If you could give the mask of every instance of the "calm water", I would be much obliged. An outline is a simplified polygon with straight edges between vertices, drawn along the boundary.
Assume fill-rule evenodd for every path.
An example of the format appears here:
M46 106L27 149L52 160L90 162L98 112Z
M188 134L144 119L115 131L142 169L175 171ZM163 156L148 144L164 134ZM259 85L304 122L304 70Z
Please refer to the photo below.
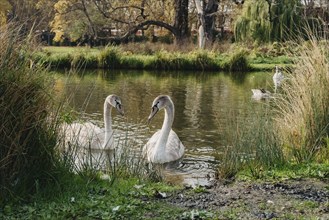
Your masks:
M83 117L103 127L103 104L106 96L113 93L121 97L125 111L125 117L119 116L113 111L113 127L123 133L128 132L129 138L133 138L136 143L136 150L144 145L154 132L161 128L164 116L163 111L159 112L149 125L147 125L147 118L150 113L153 99L160 94L167 94L171 96L175 106L175 117L173 129L178 134L186 149L184 158L176 169L166 171L167 178L171 181L189 184L198 184L203 185L208 184L209 177L213 177L216 167L219 162L216 158L230 142L231 134L237 131L236 124L246 123L259 117L258 113L264 103L253 100L251 88L265 88L272 91L272 73L257 72L249 74L244 77L234 77L226 73L178 72L168 72L164 73L133 71L100 72L95 71L79 74L71 75L63 73L55 73L56 87L59 94L70 98L70 105L77 111L84 111Z

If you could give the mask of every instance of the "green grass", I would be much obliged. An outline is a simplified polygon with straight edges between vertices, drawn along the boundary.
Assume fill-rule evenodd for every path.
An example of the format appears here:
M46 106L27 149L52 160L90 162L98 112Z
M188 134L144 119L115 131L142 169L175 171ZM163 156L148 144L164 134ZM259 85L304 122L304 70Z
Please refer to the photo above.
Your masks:
M253 179L272 180L278 180L295 179L310 178L314 178L324 180L329 178L329 163L314 163L294 164L290 163L280 167L269 169L264 169L260 170L259 176L255 177L251 170L246 169L241 171L237 174L237 178L244 180L248 179L255 180Z
M218 167L218 175L222 178L233 178L242 170L248 170L254 178L262 178L262 170L272 169L276 167L284 166L287 162L287 160L284 156L279 140L273 129L273 122L271 109L274 107L269 103L257 103L260 105L250 105L251 110L256 112L257 117L248 119L245 121L239 121L237 117L231 117L225 134L227 141L225 150L218 155L218 159L220 163Z
M59 47L51 46L47 46L42 48L42 51L46 53L57 54L65 54L70 53L68 54L81 53L87 53L91 55L95 55L99 53L99 49L98 48L80 47L71 47L63 46Z
M35 196L31 202L18 205L16 204L7 204L0 213L0 219L7 219L75 219L131 219L132 217L135 219L177 219L186 210L163 203L160 199L156 198L157 192L168 193L178 189L177 187L171 187L164 184L147 182L136 179L121 179L112 184L105 180L99 180L87 181L80 177L75 176L64 187L65 190L57 192L53 189L51 193L52 197L49 196L49 192L44 192L48 197L45 197L40 194Z
M209 71L220 70L233 71L264 70L273 69L276 64L282 63L287 65L291 64L291 58L282 56L275 57L265 57L263 60L258 57L249 56L246 50L235 50L229 53L223 53L212 51L193 50L188 52L172 51L168 51L164 49L152 53L141 51L131 51L127 49L128 46L119 47L109 46L111 47L99 48L69 47L44 47L33 58L44 64L50 65L54 68L69 68L76 67L79 63L85 68L100 68L123 69L136 69L159 70L190 70ZM242 54L238 51L244 51Z
M57 185L41 190L27 202L21 203L8 203L4 206L0 208L0 218L3 219L219 219L223 218L234 219L238 219L246 215L250 216L251 207L255 207L255 211L275 213L281 218L288 219L295 219L292 214L294 213L297 218L314 216L314 214L321 213L318 202L297 199L295 198L283 197L284 201L289 201L289 203L279 204L272 204L265 201L254 204L250 206L246 201L238 199L233 199L232 203L226 204L220 212L208 210L201 210L177 207L169 204L158 196L159 192L164 193L168 196L183 189L178 186L173 186L163 183L157 183L135 178L121 178L112 183L107 180L102 180L98 177L91 179L84 176L72 175L72 174L62 178L61 185ZM293 165L271 171L265 171L263 180L269 181L270 180L277 181L289 179L297 179L307 177L311 177L322 178L322 174L318 176L315 172L322 172L328 175L329 165L311 164L306 164L302 165ZM207 193L203 188L197 188L184 193L184 194L191 194ZM241 180L255 180L247 173L240 173L237 177ZM278 206L288 208L283 210L277 210Z

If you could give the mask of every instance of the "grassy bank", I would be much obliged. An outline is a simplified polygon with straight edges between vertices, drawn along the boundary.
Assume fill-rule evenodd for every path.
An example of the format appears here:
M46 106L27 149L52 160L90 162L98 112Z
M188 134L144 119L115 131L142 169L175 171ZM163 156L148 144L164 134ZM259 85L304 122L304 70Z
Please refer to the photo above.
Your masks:
M161 217L161 219L170 218L177 218L185 211L176 207L164 204L160 201L148 202L154 198L160 198L162 194L167 194L179 188L157 183L153 183L131 178L117 180L113 185L107 180L97 180L87 181L81 177L76 176L72 176L72 180L68 181L64 191L52 190L50 192L44 191L45 195L39 194L34 197L32 202L19 205L15 204L7 204L0 213L0 219L49 219L135 219L142 219L148 216L151 218Z
M277 219L285 219L308 218L316 216L325 218L328 203L313 201L313 197L318 198L329 189L317 188L319 194L314 194L311 200L309 196L302 200L298 196L308 195L302 184L296 186L283 182L288 179L299 179L307 177L322 179L324 174L328 173L329 166L305 165L301 166L295 166L285 169L275 169L265 172L261 180L254 181L249 172L242 172L238 175L236 183L229 184L218 188L217 196L212 200L207 200L208 196L216 195L216 188L210 189L199 187L192 189L183 189L182 187L172 186L162 183L154 183L133 178L117 180L113 185L107 180L96 179L92 180L77 176L73 176L67 183L66 187L60 189L56 187L49 191L35 195L31 201L22 203L9 203L0 210L0 219L230 219L257 218L258 213L275 213ZM286 191L296 193L297 198L290 194L286 195L280 195L284 188L273 191L273 187L287 187ZM197 204L206 204L206 208L198 208ZM179 206L173 205L171 201L179 202ZM310 184L319 182L311 179ZM273 197L269 197L268 190L272 193ZM258 187L271 187L266 190ZM217 207L214 202L219 202ZM310 188L315 189L316 185ZM235 195L230 195L229 191ZM261 196L262 192L266 195Z
M154 50L150 44L147 48L135 45L127 45L117 47L111 46L104 48L65 47L43 47L39 53L34 58L35 61L51 66L53 68L76 68L82 66L85 68L123 69L167 70L187 70L210 71L218 71L222 70L229 71L243 71L272 70L277 65L288 65L292 63L291 58L282 54L278 55L267 52L259 52L252 50L242 49L237 47L228 52L197 50L192 50L184 52L178 51L172 49L164 48L154 45ZM136 47L141 49L131 49Z

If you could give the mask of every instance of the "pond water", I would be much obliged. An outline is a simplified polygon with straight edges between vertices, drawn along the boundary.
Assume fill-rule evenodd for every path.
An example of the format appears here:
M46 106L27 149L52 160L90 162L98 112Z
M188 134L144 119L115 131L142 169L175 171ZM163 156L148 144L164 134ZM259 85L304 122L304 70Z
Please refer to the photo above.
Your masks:
M156 72L134 71L84 71L80 74L55 73L56 89L58 93L70 98L70 106L79 112L83 111L84 120L92 121L103 128L103 103L107 95L114 93L121 97L124 106L125 116L120 116L114 111L112 112L113 122L113 127L123 133L129 133L129 138L134 139L135 144L134 148L139 149L144 145L154 132L161 128L164 116L163 111L159 112L148 126L147 118L150 113L153 99L160 94L170 95L175 105L175 117L172 129L176 132L185 146L185 154L178 167L166 171L166 176L168 180L173 182L194 185L206 185L214 175L218 161L218 156L230 142L231 134L237 131L236 124L247 123L251 120L257 120L259 112L263 103L252 99L251 88L265 88L273 92L272 77L272 72L260 72L245 74L232 74L220 72Z

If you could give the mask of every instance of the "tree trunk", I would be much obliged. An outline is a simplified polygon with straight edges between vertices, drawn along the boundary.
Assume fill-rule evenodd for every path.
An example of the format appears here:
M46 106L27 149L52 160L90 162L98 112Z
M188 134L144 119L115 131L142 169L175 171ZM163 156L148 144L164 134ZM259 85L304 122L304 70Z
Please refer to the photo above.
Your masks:
M204 9L205 19L205 25L204 29L207 40L207 42L211 44L214 42L215 38L215 23L216 13L218 9L218 4L219 4L218 0L209 0Z
M197 8L199 22L198 35L198 45L200 49L204 49L205 43L205 33L204 29L205 25L205 20L202 6L201 5L201 1L199 0L195 0L196 10Z
M188 26L188 0L175 0L174 6L175 8L175 12L174 29L177 30L173 33L175 37L175 44L180 45L182 45L188 42L190 34Z
M198 13L199 23L198 35L199 47L200 49L204 49L206 43L208 44L212 44L215 39L215 23L216 13L218 9L218 0L209 0L208 2L204 1L203 0L203 4L201 7L201 0L195 0L196 8Z

